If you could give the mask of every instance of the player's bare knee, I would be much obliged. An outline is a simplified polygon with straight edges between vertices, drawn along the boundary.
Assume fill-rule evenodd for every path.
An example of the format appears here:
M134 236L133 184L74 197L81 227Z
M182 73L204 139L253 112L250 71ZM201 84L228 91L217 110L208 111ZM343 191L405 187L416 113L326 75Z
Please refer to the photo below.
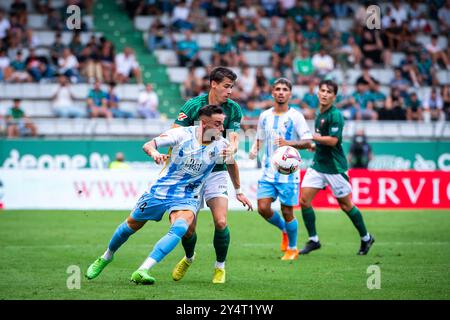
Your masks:
M226 218L220 218L222 219L218 219L214 222L215 224L215 228L219 230L222 230L226 228L227 224Z
M132 229L135 231L137 231L142 228L142 227L145 223L144 221L140 221L134 220L130 215L127 219L127 225Z
M272 217L273 213L270 208L271 207L260 206L262 207L258 207L258 212L262 217L266 219L270 219Z
M354 204L348 203L339 203L340 208L345 212L349 212L352 209L353 205Z
M300 205L302 209L305 209L311 207L311 201L302 197L301 197L300 201Z

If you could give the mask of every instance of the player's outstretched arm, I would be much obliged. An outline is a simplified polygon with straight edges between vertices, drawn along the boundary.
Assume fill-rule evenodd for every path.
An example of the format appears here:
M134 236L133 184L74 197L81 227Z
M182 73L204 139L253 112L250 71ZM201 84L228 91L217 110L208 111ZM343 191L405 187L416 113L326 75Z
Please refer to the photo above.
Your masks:
M252 160L256 158L259 151L262 147L263 143L263 140L258 139L257 138L251 148L250 152L249 153L249 159Z
M153 158L154 161L158 164L164 163L168 158L168 155L159 153L156 148L157 148L156 143L154 139L153 139L148 142L144 144L143 149L149 156Z
M236 196L237 200L241 202L245 208L246 205L248 207L247 211L253 211L253 206L246 196L245 195L240 189L240 179L238 166L235 160L233 163L227 164L227 169L234 187L235 188Z
M297 141L292 141L290 140L288 141L281 137L277 137L276 139L275 137L275 145L279 146L280 147L285 146L289 146L293 147L297 149L312 149L313 147L313 141L310 139L305 139Z

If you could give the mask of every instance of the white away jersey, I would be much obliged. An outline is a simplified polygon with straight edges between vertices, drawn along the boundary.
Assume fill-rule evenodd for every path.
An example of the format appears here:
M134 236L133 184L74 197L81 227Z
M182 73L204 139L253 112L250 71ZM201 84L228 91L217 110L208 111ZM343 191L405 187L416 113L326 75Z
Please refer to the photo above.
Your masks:
M200 144L195 136L199 126L191 126L189 127L180 127L169 130L154 139L158 148L166 146L173 147L170 157L156 182L150 189L150 194L159 199L189 198L200 199L199 194L203 186L207 176L211 173L216 163L224 160L221 154L222 150L226 149L229 143L225 138L221 137L207 145Z
M299 183L300 179L300 172L298 171L289 175L284 175L277 172L273 167L271 163L271 158L277 147L274 142L276 137L281 137L286 140L297 141L307 139L312 139L312 134L302 113L293 108L289 108L288 111L282 114L276 114L273 107L261 113L259 120L257 132L257 139L262 140L264 144L263 173L262 179L269 182L286 183Z

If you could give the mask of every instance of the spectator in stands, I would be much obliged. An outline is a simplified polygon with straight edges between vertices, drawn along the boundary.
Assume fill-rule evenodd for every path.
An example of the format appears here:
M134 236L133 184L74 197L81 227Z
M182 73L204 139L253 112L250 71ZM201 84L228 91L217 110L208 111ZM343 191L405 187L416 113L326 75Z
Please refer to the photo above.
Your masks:
M401 78L406 79L408 81L415 87L419 88L418 74L417 65L416 67L417 62L414 54L410 53L408 54L407 54L406 58L401 61L400 66L401 74ZM398 76L396 79L397 80L401 79Z
M251 0L244 0L239 7L238 11L238 15L243 18L248 18L250 19L258 15L258 8L256 3L255 3Z
M375 81L375 82L372 86L369 91L369 100L373 102L373 106L374 110L378 113L378 110L384 108L386 101L386 96L381 90L379 81Z
M368 88L370 90L374 88L378 82L375 78L370 75L369 70L370 72L370 66L369 68L370 63L364 65L362 71L362 75L359 77L357 79L355 84L357 85L360 84L366 85Z
M179 61L179 65L184 67L189 66L201 67L204 65L199 55L199 47L196 41L192 37L192 33L189 29L184 32L184 39L178 42L177 53Z
M268 17L272 17L278 14L278 0L261 0L261 5L264 12L264 16Z
M443 107L443 101L441 96L437 93L437 90L434 86L431 90L430 94L425 98L424 103L424 120L428 122L431 120L432 121L444 120Z
M58 75L58 86L55 92L52 97L52 102L53 112L55 116L63 118L77 118L86 116L86 111L76 106L75 102L75 98L71 90L70 83L65 75Z
M354 99L355 103L356 111L356 115L355 120L375 120L378 118L378 114L374 109L374 103L370 98L370 94L368 89L368 85L360 82L356 86L356 91L352 95Z
M262 27L259 16L258 16L251 18L251 20L247 25L247 29L249 38L250 46L250 50L263 50L268 49L271 47L267 47L267 34L266 29Z
M159 49L168 49L173 50L175 39L174 41L173 35L169 28L163 23L159 17L156 17L149 29L147 41L147 45L150 52L154 52L154 50Z
M409 26L409 30L413 33L423 32L426 33L430 33L431 31L431 27L427 21L426 18L426 12L420 7L418 2L414 1L410 4L408 14Z
M236 62L235 51L232 44L227 35L221 34L218 42L214 46L213 50L212 61L213 65L231 66L235 66L237 61Z
M438 10L439 30L440 32L445 34L446 33L450 32L450 0L446 0L445 5L441 8Z
M387 98L384 108L380 109L378 112L378 120L406 120L406 114L404 98L403 98L399 89L393 88L391 89L391 93Z
M101 65L102 71L102 76L105 82L109 83L113 82L113 78L115 73L115 69L116 67L114 63L115 52L114 47L111 41L105 41L102 46L100 50L99 59Z
M271 59L272 67L275 69L280 70L282 74L289 68L292 66L291 49L290 44L286 35L282 35L272 48Z
M112 112L108 109L107 100L107 93L101 89L101 83L98 81L96 81L93 88L89 92L87 100L87 107L88 113L91 118L103 117L108 118L112 118Z
M345 119L350 120L354 120L356 117L357 110L355 105L356 105L355 99L354 98L348 91L348 87L346 83L342 83L342 84L336 99L335 105L341 112Z
M190 8L187 4L185 0L180 0L175 6L172 13L171 22L173 27L178 30L187 30L185 29L191 30L193 29L193 25L188 20L190 12Z
M65 27L59 11L55 9L49 9L47 15L47 17L46 26L52 30L60 31L64 30Z
M306 27L302 32L303 38L305 39L305 43L301 45L308 47L309 50L311 54L313 54L320 50L321 46L320 37L317 31L314 20L310 19L306 22Z
M368 29L364 29L362 36L361 43L361 49L364 57L372 60L375 64L379 64L383 63L386 67L390 66L391 56L390 50L385 49L383 52L383 45L380 36L379 31L372 31Z
M138 99L138 104L137 111L139 116L146 119L156 119L160 117L160 114L158 110L159 102L158 95L154 92L152 83L147 83L145 90L140 93Z
M7 136L8 138L24 136L36 136L37 132L37 129L33 122L28 118L23 110L20 106L21 100L19 99L14 99L14 105L10 108L6 117L7 123Z
M270 91L270 86L268 80L265 75L264 72L263 67L260 66L256 68L255 79L255 85L263 92L269 93Z
M420 85L438 85L436 73L436 69L433 64L430 54L426 51L422 50L419 55L419 59L416 65L417 69L417 78Z
M422 121L423 119L423 108L422 103L419 99L416 93L417 92L412 92L409 97L410 98L406 100L406 119L409 121Z
M295 77L296 83L301 85L308 84L315 79L315 69L313 65L312 59L307 48L301 48L301 56L296 56L293 61L293 73Z
M395 78L390 81L390 85L391 89L398 89L403 94L408 91L409 87L411 86L411 82L406 79L402 76L402 70L399 68L395 68L394 73L394 77Z
M81 62L80 59L84 46L82 43L81 38L81 33L76 31L75 31L69 44L69 47L74 55L76 56L79 61L80 62Z
M401 43L401 30L402 30L401 26L397 25L396 21L393 17L392 19L391 17L389 25L385 28L383 35L387 38L386 39L385 43L389 49L394 51L398 51Z
M129 47L125 47L123 52L116 55L115 59L116 73L115 77L118 83L123 83L128 82L131 77L134 76L138 84L142 83L141 69L136 59L132 49Z
M340 19L345 18L351 15L352 14L352 10L350 6L342 0L335 0L332 7L333 9L332 13L333 13L335 18Z
M312 64L315 70L317 76L322 79L326 77L334 68L334 62L332 58L329 54L327 54L324 48L321 48L319 52L319 53L314 54L312 58Z
M317 81L312 81L309 83L309 87L308 92L305 93L302 99L301 104L301 111L303 114L306 120L311 120L315 119L315 114L317 110L319 105L319 101L315 89L317 86Z
M203 1L197 0L193 0L191 3L189 16L187 21L193 24L193 31L198 33L211 32L215 33L217 30L216 24L209 22L206 10L203 6Z
M350 168L357 169L368 169L369 163L373 158L371 145L367 142L367 137L363 129L358 129L355 134L351 143L348 155L348 163L350 164Z
M1 7L0 10L0 40L5 40L8 35L8 31L11 27L10 21L9 20L6 15L4 10Z
M273 46L280 37L281 35L285 33L285 32L281 25L279 17L275 16L272 16L270 20L270 25L267 31L267 46L268 48L272 48Z
M79 58L79 62L81 65L81 73L87 77L89 82L93 83L98 80L98 81L102 82L103 80L102 66L100 60L100 52L94 35L91 39L82 50Z
M391 6L391 13L392 17L396 22L397 26L401 26L404 21L407 21L408 17L407 16L407 10L405 5L401 4L399 0L393 0L393 4Z
M27 58L25 62L27 70L34 80L35 81L40 82L41 80L48 79L52 78L54 73L48 62L47 58L36 55L34 48L30 48L29 52L29 56Z
M443 112L445 116L445 120L450 121L450 85L448 84L441 86L441 95L443 103Z
M4 80L8 80L12 72L12 70L10 66L10 59L7 57L6 52L5 50L1 49L0 50L0 81Z
M252 93L253 92L256 85L256 80L254 75L251 71L249 66L248 65L244 65L241 70L240 80L238 85L241 86L243 93L246 97L249 97Z
M133 113L126 111L120 109L119 104L120 100L118 96L115 91L116 84L112 82L112 83L109 84L109 88L108 92L106 96L107 104L109 110L114 118L124 118L128 119L133 117Z
M51 44L50 54L51 60L54 65L58 65L58 61L60 57L61 57L66 46L62 41L62 34L58 31L55 35L55 39L52 45Z
M446 53L442 47L438 44L438 35L434 33L431 37L431 42L425 46L426 50L430 53L432 61L436 68L440 64L438 63L442 63L442 67L450 70L450 65L449 60Z
M349 36L346 44L344 44L339 48L337 56L337 62L342 68L346 69L352 67L359 67L362 60L363 56L361 49L355 41L355 39L353 36Z
M20 0L14 0L12 4L10 6L10 16L13 16L17 17L18 21L22 26L26 26L27 24L27 4L24 2Z
M188 73L183 83L183 97L186 101L187 100L200 94L201 90L202 80L196 74L196 68L192 66L188 68Z
M109 169L115 170L118 169L128 169L131 167L125 161L125 157L123 152L117 152L115 156L115 158L109 165Z
M9 79L9 81L14 83L17 82L30 82L33 80L31 76L27 71L26 68L25 59L23 58L23 54L21 50L17 50L19 51L16 51L16 56L14 60L10 63L10 65L12 69L12 73Z
M67 48L64 48L61 56L58 60L59 73L64 75L69 78L72 83L78 83L80 79L80 75L78 70L79 66L79 64L77 58L72 53L70 49L70 48L65 47Z

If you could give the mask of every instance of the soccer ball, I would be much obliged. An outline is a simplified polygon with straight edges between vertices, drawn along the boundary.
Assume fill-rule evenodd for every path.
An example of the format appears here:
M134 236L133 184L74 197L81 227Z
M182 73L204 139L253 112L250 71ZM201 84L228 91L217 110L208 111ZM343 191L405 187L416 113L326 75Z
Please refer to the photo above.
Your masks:
M295 172L299 169L301 161L301 157L298 151L294 148L290 146L283 146L276 149L272 157L272 163L276 171L282 174L287 175L291 174Z

